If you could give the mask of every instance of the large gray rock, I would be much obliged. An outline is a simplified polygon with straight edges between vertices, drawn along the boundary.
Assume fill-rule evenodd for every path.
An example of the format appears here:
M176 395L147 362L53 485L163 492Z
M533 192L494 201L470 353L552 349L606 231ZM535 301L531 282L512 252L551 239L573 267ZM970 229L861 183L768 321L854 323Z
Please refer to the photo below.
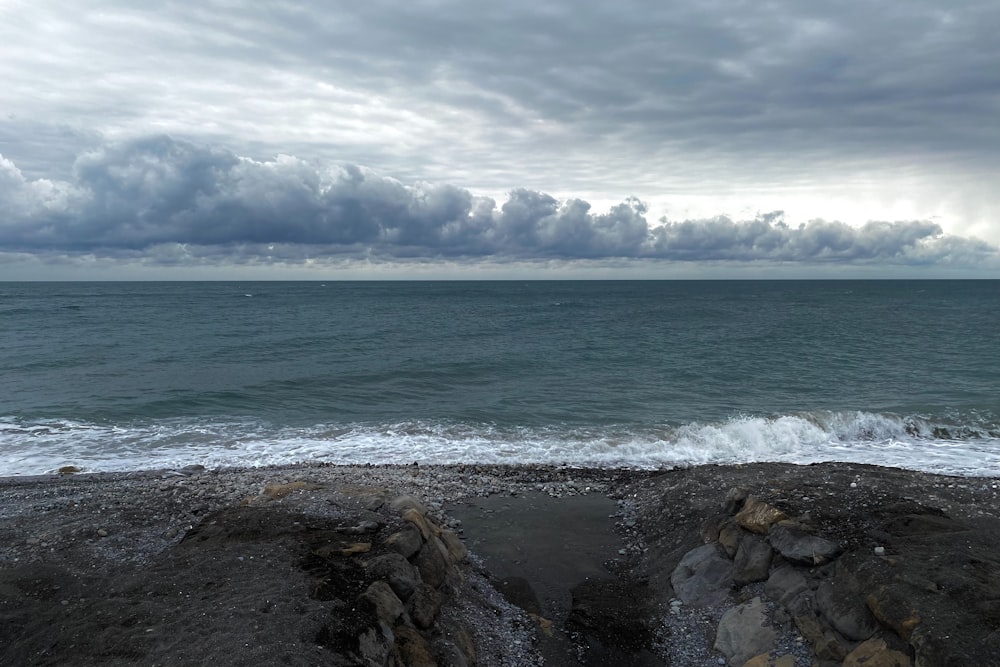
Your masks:
M409 523L398 531L388 536L384 542L385 546L406 558L410 558L419 552L424 543L421 533L415 525Z
M383 581L375 581L358 598L359 606L363 609L371 612L390 627L394 625L398 619L406 613L405 607L387 583Z
M741 537L734 559L734 566L733 575L735 584L739 586L749 583L767 580L773 554L771 546L762 538L754 534L746 533Z
M430 540L424 543L417 555L413 560L424 582L428 583L437 588L443 586L447 579L449 563L446 556L447 550L436 537L432 536Z
M769 540L773 548L788 560L809 565L819 565L830 561L836 557L840 551L839 545L827 539L814 535L799 527L788 523L781 523L771 526L769 533Z
M399 553L390 552L372 559L365 563L365 569L373 578L385 580L400 599L406 601L413 593L421 579L415 566Z
M774 649L777 636L767 619L766 607L759 597L755 597L751 601L733 608L725 613L720 621L714 648L725 655L730 667L741 667L751 658Z
M720 603L728 596L733 584L733 563L723 555L715 544L708 544L687 552L675 568L671 576L671 581L675 594L684 604L696 606L708 606Z
M810 590L807 579L802 573L792 566L784 566L777 568L771 572L765 586L765 593L770 599L791 611L795 606L795 600Z

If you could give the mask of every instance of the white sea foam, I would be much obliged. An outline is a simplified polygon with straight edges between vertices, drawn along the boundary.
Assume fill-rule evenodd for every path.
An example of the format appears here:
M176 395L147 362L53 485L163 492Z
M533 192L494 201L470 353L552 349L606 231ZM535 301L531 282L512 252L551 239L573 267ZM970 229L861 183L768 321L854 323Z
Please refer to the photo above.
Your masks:
M89 471L115 471L177 467L197 463L208 467L269 465L308 461L325 461L348 464L379 463L541 463L652 469L714 463L724 464L775 461L803 464L824 461L860 462L966 476L1000 476L1000 433L972 420L946 426L915 416L908 417L866 412L821 412L771 417L739 416L717 423L689 423L681 426L564 428L502 428L494 426L413 422L377 425L322 424L303 427L277 427L252 420L167 420L128 425L111 425L59 420L25 422L12 418L0 419L0 475L48 474L67 464Z

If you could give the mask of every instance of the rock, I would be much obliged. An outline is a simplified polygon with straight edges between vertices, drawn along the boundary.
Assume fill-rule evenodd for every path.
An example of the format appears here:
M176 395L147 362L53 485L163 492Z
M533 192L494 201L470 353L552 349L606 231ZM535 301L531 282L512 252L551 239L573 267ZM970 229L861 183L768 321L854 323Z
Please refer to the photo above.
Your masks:
M421 576L422 580L437 588L441 587L447 580L448 563L445 556L447 550L436 537L432 537L430 541L425 542L413 560Z
M747 532L740 527L736 522L731 519L719 530L718 542L723 548L729 558L734 558L738 549L740 541Z
M102 528L97 530L97 535L100 537L107 537L109 534L107 530Z
M370 627L358 636L358 652L364 665L387 665L394 647L395 641L394 635L391 629L383 623L375 627Z
M372 577L386 581L398 597L404 601L408 600L420 582L419 574L415 566L399 553L387 553L370 560L364 564L367 571Z
M705 543L718 542L720 531L725 524L731 521L731 516L721 514L711 516L704 521L701 526L699 531L701 539Z
M75 474L81 472L81 469L78 467L73 465L61 466L57 471L59 475L70 475Z
M742 667L795 667L795 658L791 655L776 656L773 651L756 656L745 663Z
M431 648L424 637L414 628L403 625L394 628L395 640L395 646L403 665L407 667L438 667L438 663L434 658Z
M453 562L457 563L463 561L466 557L468 553L468 549L455 533L449 530L442 530L440 537L442 543L446 546L449 557Z
M790 561L811 565L819 565L830 561L835 558L840 551L840 546L829 540L809 533L800 527L789 523L780 523L772 526L769 533L769 540L773 549Z
M407 603L409 614L415 625L419 628L427 629L431 628L440 610L442 602L441 596L434 587L426 583L419 583Z
M829 625L842 634L845 638L856 641L862 641L871 637L878 628L876 621L865 604L864 599L856 594L845 586L836 586L829 581L823 581L817 589L815 599L816 608L826 620Z
M811 609L793 615L793 620L800 633L809 644L815 656L821 660L840 662L846 657L848 650L819 620Z
M735 555L733 569L733 577L736 587L749 583L767 580L773 553L771 547L763 538L752 534L746 534L740 541Z
M428 540L441 529L434 530L435 526L432 529L432 524L423 514L412 508L406 508L401 513L402 518L416 526L419 530L423 539Z
M475 641L467 628L461 624L456 622L443 623L440 629L445 639L438 645L442 645L443 651L441 662L443 666L452 667L474 667L477 663L477 654Z
M919 614L900 593L886 586L882 586L874 592L869 594L866 599L867 606L877 620L883 624L891 628L903 639L909 640L914 630L922 622Z
M751 601L733 608L725 613L719 623L714 648L725 655L731 667L741 667L754 656L773 650L777 637L775 631L769 626L765 606L759 597L755 597Z
M732 515L741 509L749 495L748 489L742 487L731 487L725 497L722 508L725 514Z
M372 544L368 542L358 542L343 547L336 551L336 553L342 556L351 556L369 552L372 548Z
M410 558L419 552L424 543L422 536L418 528L411 524L407 524L405 527L387 537L384 544L387 548L398 553L406 558Z
M752 532L766 535L773 524L788 518L782 511L752 496L748 496L742 508L735 516L737 523L742 527Z
M685 554L672 573L671 582L676 596L686 605L707 606L717 604L726 599L733 585L733 564L720 551L719 547L713 544L709 544L691 550Z
M403 604L385 581L375 581L358 597L358 604L362 609L372 612L382 621L391 626L395 624L397 620L405 614L406 610Z
M907 655L898 651L890 649L884 640L880 638L873 638L862 643L847 655L843 662L843 667L911 667L912 663Z

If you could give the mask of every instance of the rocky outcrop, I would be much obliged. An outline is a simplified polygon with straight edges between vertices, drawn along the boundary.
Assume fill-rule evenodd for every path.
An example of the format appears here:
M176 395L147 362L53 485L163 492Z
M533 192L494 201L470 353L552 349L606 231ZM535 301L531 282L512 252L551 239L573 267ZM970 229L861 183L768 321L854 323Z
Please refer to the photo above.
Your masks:
M464 578L459 565L467 555L464 546L454 533L438 525L428 514L423 504L413 496L400 496L389 503L390 509L398 514L403 523L383 538L374 555L363 562L359 574L364 590L354 599L354 616L346 615L338 608L320 634L320 642L357 659L359 663L372 667L465 667L476 664L474 645L469 641L435 642L442 637L468 637L468 630L452 623L445 629L438 627L442 605ZM343 577L345 573L342 551L334 555L313 549L312 556L324 556L326 560L318 570L328 577Z
M912 501L875 503L854 526L825 521L814 512L799 512L785 499L780 507L763 497L735 487L724 497L722 511L703 519L698 535L707 543L685 552L671 573L672 594L671 613L676 614L681 604L728 609L717 623L714 646L731 667L794 661L790 648L775 645L776 636L796 637L807 646L816 667L946 667L970 664L1000 664L1000 572L1000 563L986 535L938 510Z

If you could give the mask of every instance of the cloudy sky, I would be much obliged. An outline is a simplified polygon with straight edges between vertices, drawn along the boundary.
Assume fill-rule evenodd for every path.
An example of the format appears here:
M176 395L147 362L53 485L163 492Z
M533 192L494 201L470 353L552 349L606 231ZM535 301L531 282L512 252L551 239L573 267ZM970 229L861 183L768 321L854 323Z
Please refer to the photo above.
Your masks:
M633 0L599 3L566 0L317 2L0 0L0 279L42 278L715 277L1000 277L1000 4L993 0L784 1Z

